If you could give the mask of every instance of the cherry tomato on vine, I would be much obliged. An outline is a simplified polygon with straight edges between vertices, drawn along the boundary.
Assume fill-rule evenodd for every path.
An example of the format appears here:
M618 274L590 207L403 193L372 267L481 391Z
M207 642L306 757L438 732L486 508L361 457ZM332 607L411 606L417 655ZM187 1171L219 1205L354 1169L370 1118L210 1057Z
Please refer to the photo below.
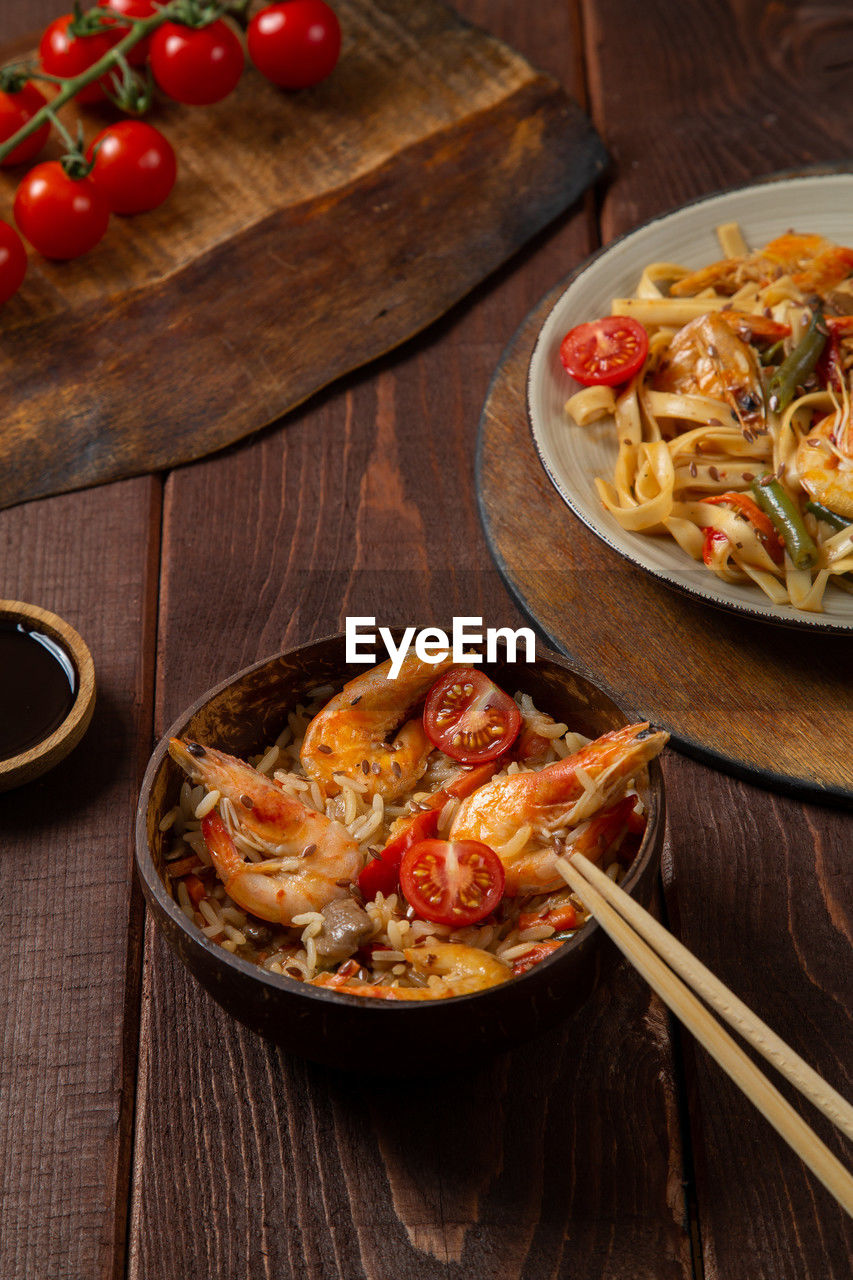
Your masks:
M170 142L153 126L139 120L122 120L102 130L94 139L87 152L87 157L94 162L89 178L114 214L136 214L156 208L165 201L174 186L177 170L175 154Z
M478 922L495 910L503 895L505 876L503 865L495 852L487 846L475 841L450 841L429 838L414 845L404 853L400 868L400 883L404 896L420 917L435 923L464 927Z
M121 38L118 32L105 30L92 35L76 36L68 29L75 20L74 14L66 14L53 21L43 33L39 46L39 57L42 68L47 73L65 78L75 77L88 69L111 49ZM109 76L80 89L76 97L77 102L85 104L100 101L105 97L104 87L110 88Z
M5 221L0 221L0 304L4 303L18 290L26 274L27 264L26 252L19 236L13 227Z
M106 231L109 220L109 206L88 178L73 179L67 175L58 161L47 161L36 166L23 178L14 198L14 214L19 230L38 252L50 259L63 260L75 258L87 252L98 243Z
M481 763L495 758L507 749L517 737L521 724L521 714L513 699L490 680L486 674L471 667L455 667L444 673L434 684L427 695L423 718L425 732L433 745L454 759L467 764Z
M583 385L615 385L625 382L640 370L648 352L648 336L644 327L631 317L610 316L602 319L581 324L569 331L562 340L560 358L568 373Z
M99 7L111 10L133 19L142 19L152 16L157 10L156 0L98 0ZM147 60L150 43L150 37L140 41L137 45L133 47L127 57L130 64L137 67L143 66ZM115 25L122 38L129 32L129 26L124 26L117 20Z
M0 143L9 139L31 119L46 103L46 97L31 83L25 83L19 90L12 92L0 92ZM44 145L50 133L50 122L46 122L22 142L1 162L4 168L25 162L34 158Z
M156 30L151 39L149 58L152 73L157 84L171 98L186 105L209 105L224 99L236 86L243 70L244 56L240 39L227 23L219 19L204 27L194 28L167 22Z
M329 75L337 64L341 45L341 30L336 14L323 0L283 0L262 10L253 17L247 32L247 43L250 58L261 73L280 88L297 89L313 86Z

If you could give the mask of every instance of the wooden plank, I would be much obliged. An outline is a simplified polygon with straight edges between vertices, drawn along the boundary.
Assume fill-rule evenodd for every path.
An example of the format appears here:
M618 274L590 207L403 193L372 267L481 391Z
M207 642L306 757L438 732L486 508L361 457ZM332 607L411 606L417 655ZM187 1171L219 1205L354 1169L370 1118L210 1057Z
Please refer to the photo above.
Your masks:
M682 1280L691 1275L683 1219L680 1150L666 1050L666 1020L638 981L622 965L581 1015L534 1043L460 1075L452 1067L426 1082L395 1083L309 1066L239 1028L194 985L157 937L148 939L136 1164L129 1275L173 1279L192 1274L331 1280L551 1276L585 1280L633 1275L649 1280Z
M781 168L834 159L853 122L853 103L837 94L843 65L839 43L850 30L849 6L841 0L810 10L750 2L680 6L676 47L670 6L657 0L639 10L631 3L608 0L584 6L591 69L592 115L620 163L601 210L605 239L694 195ZM850 1093L851 1001L849 815L784 800L709 773L684 758L670 762L672 855L666 876L668 910L683 941L842 1092ZM760 1280L796 1280L809 1274L839 1280L849 1273L850 1227L842 1212L706 1058L688 1048L687 1059L705 1280L745 1274ZM782 700L776 736L780 743L793 731ZM781 633L768 626L765 644L770 655L779 654ZM807 66L808 94L803 94L794 66ZM830 705L821 733L834 732L834 711Z
M538 73L506 46L459 20L440 0L340 0L345 49L333 76L311 91L284 95L250 67L232 98L205 111L162 104L154 116L177 149L182 175L167 204L142 218L116 218L98 249L71 263L50 263L32 254L28 281L4 309L0 359L0 391L5 407L0 429L0 505L177 464L212 452L271 422L331 380L394 347L442 314L573 201L604 166L604 151L585 117L553 80ZM0 176L5 203L10 203L17 177ZM42 429L62 421L61 433Z
M8 920L0 1037L0 1199L3 1205L0 1274L13 1280L35 1277L108 1277L120 1273L123 1259L137 1033L141 900L132 887L132 834L134 807L150 730L154 640L151 590L156 584L159 520L159 483L145 479L32 504L0 515L1 593L45 606L70 622L85 639L93 655L98 693L93 721L80 746L52 772L0 799L0 826L5 864L2 897Z
M853 1095L853 996L850 918L853 884L849 858L852 822L848 814L794 803L725 779L709 794L698 766L685 760L678 762L681 793L693 799L679 816L689 837L673 849L674 859L665 874L666 898L673 926L683 942L844 1096ZM705 1280L723 1280L741 1267L762 1280L794 1280L809 1275L845 1280L853 1247L853 1224L838 1205L709 1058L687 1037L685 1056L688 1071ZM787 1086L784 1092L839 1158L849 1164L849 1145ZM722 840L718 822L719 808L741 813L739 838Z
M672 1071L665 1020L624 968L560 1031L466 1076L420 1086L381 1084L308 1066L284 1056L227 1019L189 979L156 937L147 938L130 1265L131 1278L214 1274L383 1280L387 1277L649 1277L685 1280L691 1273ZM216 679L279 647L339 628L346 614L375 614L381 622L448 622L452 614L481 614L493 625L519 621L489 562L473 498L473 447L478 413L502 347L534 298L590 244L583 215L542 237L515 272L504 272L403 353L326 395L280 430L169 477L164 508L164 581L157 730ZM466 16L488 23L534 58L541 51L570 75L575 51L569 8L552 3L546 17L483 2L465 4Z
M851 637L813 634L766 624L699 603L645 574L599 540L565 505L543 470L526 421L526 373L534 343L560 288L536 306L503 356L483 411L478 454L478 493L488 540L515 598L560 649L600 678L637 719L648 719L665 728L685 751L767 786L800 791L815 797L853 801L853 703L847 661ZM781 705L790 731L780 737L776 731ZM825 733L826 717L831 707L835 732ZM614 637L631 637L630 644L614 643ZM804 645L808 646L809 662L803 663Z

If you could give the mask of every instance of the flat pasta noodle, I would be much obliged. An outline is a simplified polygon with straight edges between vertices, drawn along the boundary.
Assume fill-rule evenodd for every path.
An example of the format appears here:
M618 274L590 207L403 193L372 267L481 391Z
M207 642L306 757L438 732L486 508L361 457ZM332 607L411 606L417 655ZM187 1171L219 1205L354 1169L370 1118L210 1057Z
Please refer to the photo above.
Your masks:
M612 387L594 386L585 388L573 396L566 402L565 409L571 418L582 427L600 419L614 416L616 404Z
M596 490L605 508L626 532L671 537L686 555L726 581L753 584L773 602L804 611L821 611L828 588L852 589L844 575L853 574L853 432L850 385L853 374L853 251L815 236L790 232L751 253L736 222L717 228L723 259L695 271L667 260L647 264L633 296L613 299L611 315L632 317L646 328L650 346L643 368L623 387L590 386L568 399L565 410L579 428L606 421L614 424L618 450L611 477L595 477ZM825 340L819 358L815 331ZM788 388L782 398L773 389L777 384Z

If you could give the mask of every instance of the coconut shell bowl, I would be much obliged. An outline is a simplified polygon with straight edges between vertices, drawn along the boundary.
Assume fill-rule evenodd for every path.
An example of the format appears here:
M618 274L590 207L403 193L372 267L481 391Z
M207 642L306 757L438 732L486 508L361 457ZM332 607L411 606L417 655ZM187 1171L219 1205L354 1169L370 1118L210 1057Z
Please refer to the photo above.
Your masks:
M432 1001L398 1002L343 994L263 970L207 939L173 899L162 870L169 836L160 832L160 821L176 803L184 775L168 754L169 737L188 737L243 758L260 752L280 734L290 710L314 688L331 683L336 688L366 668L346 666L344 635L335 635L258 662L213 688L177 719L152 755L142 786L136 825L136 863L149 908L170 947L194 976L231 1015L291 1053L334 1066L401 1076L496 1051L532 1036L576 1011L588 998L615 951L595 922L590 920L572 939L520 977L477 993ZM591 738L630 722L625 713L607 694L577 672L561 657L539 647L535 663L507 663L505 655L482 668L505 690L529 692L537 707ZM646 906L650 900L660 859L665 813L663 780L658 760L651 761L639 788L649 818L642 844L621 885Z

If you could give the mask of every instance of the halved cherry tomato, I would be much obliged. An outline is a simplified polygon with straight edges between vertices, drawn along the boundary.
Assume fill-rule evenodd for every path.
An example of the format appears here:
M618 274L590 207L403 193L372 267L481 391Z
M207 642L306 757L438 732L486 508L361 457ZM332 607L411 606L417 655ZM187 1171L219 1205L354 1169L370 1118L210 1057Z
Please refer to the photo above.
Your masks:
M177 169L174 150L165 136L152 126L140 120L122 120L107 127L96 136L87 151L87 157L94 162L89 178L107 202L112 212L124 215L140 213L156 208L167 198L175 182Z
M631 317L612 316L576 326L565 335L560 346L560 358L568 373L583 385L615 385L625 382L640 370L648 352L648 336L644 327Z
M475 841L451 841L428 839L415 844L404 853L400 868L400 883L404 896L420 917L436 923L464 927L478 922L495 910L502 898L505 880L504 868L496 853L487 846Z
M45 29L39 44L39 58L44 72L65 78L72 78L86 71L103 57L121 38L121 31L112 31L106 27L96 33L82 36L75 35L72 29L77 17L72 13L57 18ZM109 74L86 86L75 95L77 103L94 103L105 98L105 88L111 87Z
M485 784L504 764L500 757L483 764L462 770L439 790L427 797L423 804L429 807L413 815L399 820L404 827L385 847L379 855L366 864L359 876L359 886L367 901L372 900L378 891L387 896L396 891L399 883L399 868L403 854L414 843L435 836L440 812L449 799L464 799Z
M362 870L358 878L358 885L367 902L372 901L380 891L386 897L395 892L398 885L400 864L404 854L412 845L434 836L437 828L439 809L417 812L410 820L402 832L389 842L377 857L371 859Z
M734 491L703 498L708 504L728 506L744 515L752 524L763 547L774 562L778 564L782 563L784 552L784 545L769 517L763 512L749 495Z
M470 667L457 667L449 670L437 680L428 693L423 716L424 729L432 744L452 758L465 763L481 763L495 758L511 746L518 734L521 724L521 714L514 701L482 672Z
M22 241L13 227L0 219L0 304L4 303L17 291L24 279L27 268L27 257Z
M0 142L5 142L21 129L46 103L46 97L30 82L22 85L19 90L12 92L0 92ZM33 159L45 144L50 133L51 127L49 120L28 137L18 144L1 163L3 167L13 166Z

